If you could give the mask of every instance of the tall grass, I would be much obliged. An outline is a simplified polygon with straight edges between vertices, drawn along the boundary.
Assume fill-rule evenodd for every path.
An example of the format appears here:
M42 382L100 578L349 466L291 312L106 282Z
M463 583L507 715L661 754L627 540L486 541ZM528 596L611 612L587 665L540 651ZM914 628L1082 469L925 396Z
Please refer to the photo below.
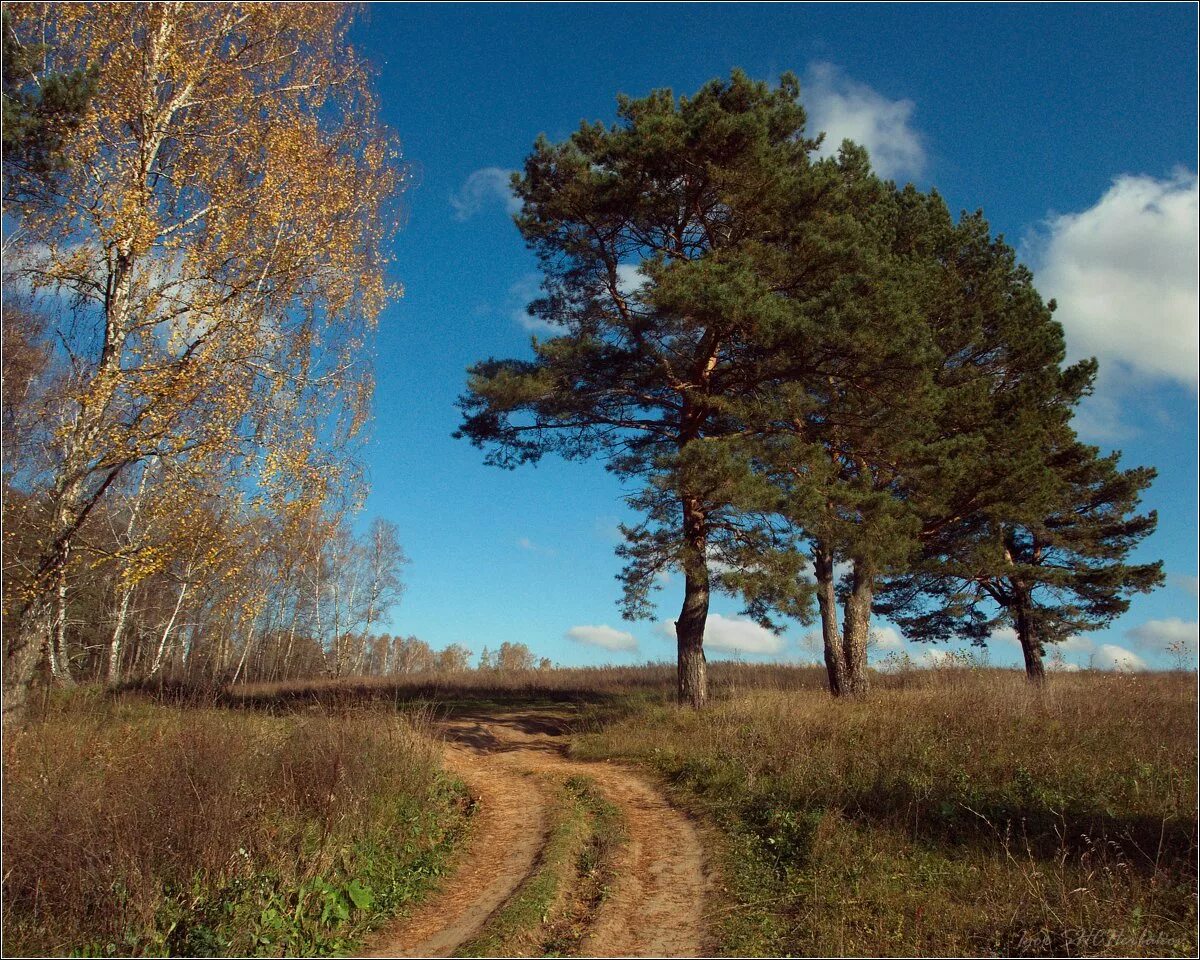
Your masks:
M432 672L380 677L352 677L296 680L273 683L241 684L213 696L218 703L259 708L289 708L297 704L319 704L327 708L375 702L529 700L590 703L612 700L646 699L665 703L674 697L677 667L672 663L651 663L641 666L606 666L533 670L470 670L454 672ZM709 664L709 685L714 698L726 698L744 690L818 691L825 689L825 670L810 666L722 661Z
M383 714L279 716L190 708L168 708L130 699L115 702L85 691L56 701L39 722L7 743L4 794L4 954L266 954L327 952L344 946L374 918L417 893L435 873L460 821L456 793L441 776L437 751L411 718Z
M4 866L5 953L317 954L346 949L370 922L419 893L440 869L462 819L458 795L441 776L422 704L444 709L550 701L572 704L575 753L582 758L623 757L659 771L680 801L716 824L724 888L710 906L728 953L751 955L1194 955L1196 948L1197 697L1194 675L1060 673L1038 691L1012 671L977 669L904 670L879 676L867 701L834 702L814 667L713 663L713 706L701 714L672 705L673 666L515 672L489 671L248 686L226 691L160 690L169 706L82 692L55 699L31 729L6 743Z
M1169 954L1195 952L1196 790L1196 695L1193 677L1164 674L1055 676L1042 692L1008 671L941 670L883 678L869 701L843 704L812 692L751 691L725 699L703 715L665 706L643 708L580 739L575 748L580 757L625 757L655 766L674 784L681 798L725 827L729 902L719 910L732 952L751 954Z

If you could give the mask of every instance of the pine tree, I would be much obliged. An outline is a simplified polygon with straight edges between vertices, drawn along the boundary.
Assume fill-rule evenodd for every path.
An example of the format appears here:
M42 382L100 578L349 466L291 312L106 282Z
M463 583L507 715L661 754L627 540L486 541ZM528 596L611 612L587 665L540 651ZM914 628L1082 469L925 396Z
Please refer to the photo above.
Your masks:
M889 582L880 606L912 639L938 641L960 636L983 646L997 627L1012 626L1021 645L1028 680L1043 682L1045 647L1078 632L1102 628L1128 609L1131 594L1155 589L1163 583L1162 562L1128 564L1129 553L1156 529L1156 512L1136 513L1142 493L1154 479L1155 470L1144 467L1120 470L1118 452L1102 457L1096 448L1079 443L1069 428L1063 428L1055 445L1043 455L1042 469L1028 503L999 502L980 514L943 527L928 542L920 563L913 572Z
M69 136L78 126L95 91L98 71L95 64L63 71L44 71L40 69L46 45L20 36L7 7L3 12L3 156L5 168L5 198L9 201L27 199L28 182L48 177L65 168L69 160L64 147Z
M776 261L805 247L817 266L839 253L819 236L827 223L821 215L840 182L834 162L814 163L795 77L785 76L775 90L735 72L728 82L712 81L690 99L661 90L639 100L620 97L617 125L586 124L562 144L540 140L513 185L524 206L516 223L542 262L544 295L529 308L558 334L533 344L533 360L489 360L472 367L459 435L488 450L488 462L510 468L553 451L570 459L603 455L610 469L638 485L630 501L646 519L626 532L626 615L644 615L653 575L669 565L683 570L685 597L677 625L680 700L700 707L707 699L703 639L711 589L731 585L711 574L714 559L734 568L774 533L739 503L754 500L756 480L739 467L731 447L717 442L743 431L732 408L757 391L761 365L745 362L747 344L756 344L791 305L773 284ZM795 575L775 599L787 608L802 608L803 585Z
M877 573L905 558L914 532L911 506L903 495L906 466L929 456L937 443L933 378L937 356L934 332L920 309L924 261L904 255L900 247L903 208L891 187L871 174L866 152L847 143L839 155L846 220L853 225L853 255L841 258L840 270L817 299L801 284L789 286L789 296L802 289L809 299L777 341L763 344L769 354L788 358L764 406L769 417L759 423L763 444L762 463L781 493L779 511L810 551L830 689L836 695L867 692L866 658L871 604ZM839 593L833 570L839 560L849 567ZM843 624L838 623L838 600L843 606ZM799 257L794 268L805 270L804 258Z
M791 358L757 413L749 411L761 442L757 468L768 473L782 494L778 510L811 551L831 691L836 695L867 692L866 653L874 595L880 580L906 571L929 539L993 506L1036 503L1040 459L1049 435L1067 421L1072 405L1089 385L1094 366L1087 362L1063 371L1063 334L1032 285L1032 277L1001 238L993 238L980 213L954 221L938 195L883 187L869 172L865 154L847 144L840 157L858 230L856 263L813 308L822 322L805 324L806 312L791 314L799 323L762 347L774 355ZM840 561L848 570L837 583L834 568Z

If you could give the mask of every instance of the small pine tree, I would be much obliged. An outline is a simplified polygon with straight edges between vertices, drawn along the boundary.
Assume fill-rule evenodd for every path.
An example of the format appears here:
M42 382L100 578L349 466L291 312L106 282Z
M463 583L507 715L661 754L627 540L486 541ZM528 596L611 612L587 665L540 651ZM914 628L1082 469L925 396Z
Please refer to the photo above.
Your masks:
M1043 682L1045 648L1078 632L1099 629L1128 609L1131 595L1152 590L1163 583L1162 562L1128 563L1129 553L1156 529L1156 512L1136 513L1143 492L1156 476L1152 468L1119 469L1119 452L1102 457L1096 448L1079 443L1067 428L1062 441L1045 458L1041 474L1030 481L1039 494L1029 508L1006 501L967 521L946 525L929 543L916 571L890 581L880 608L916 640L940 640L959 635L982 645L999 625L1014 627L1022 648L1027 676L1032 682Z
M63 149L67 137L78 125L96 89L97 69L93 66L49 73L42 71L45 44L35 41L30 34L18 38L16 26L7 8L3 12L3 155L5 170L5 200L26 200L26 190L34 183L64 169L68 161Z

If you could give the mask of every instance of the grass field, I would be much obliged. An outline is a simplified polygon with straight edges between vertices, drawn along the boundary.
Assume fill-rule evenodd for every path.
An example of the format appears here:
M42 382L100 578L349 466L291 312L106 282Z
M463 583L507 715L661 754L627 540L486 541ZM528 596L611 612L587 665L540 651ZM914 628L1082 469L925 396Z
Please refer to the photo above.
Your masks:
M376 711L271 715L208 708L162 706L136 698L108 699L92 691L55 698L32 728L6 744L4 791L4 955L321 955L338 953L404 903L420 895L441 872L465 819L461 789L441 773L439 751L422 733L420 718Z
M342 952L401 905L415 900L446 865L467 814L426 733L430 719L466 705L497 710L541 702L564 703L575 718L570 750L579 759L613 758L636 764L664 781L675 801L706 824L719 886L708 911L724 953L754 955L1194 955L1196 948L1196 675L1062 673L1038 691L1013 672L978 669L914 670L880 677L866 702L833 702L815 669L713 663L714 706L700 714L670 704L674 668L654 667L319 682L206 693L165 688L156 704L143 692L113 698L86 691L50 699L31 729L7 744L4 795L4 952L316 954ZM530 932L529 921L554 897L555 873L585 871L590 845L620 842L604 824L603 803L583 781L563 795L558 853L472 949L484 953L512 944L569 953L571 930Z
M752 690L725 699L706 715L643 704L616 722L598 721L574 746L578 756L627 758L659 770L683 804L721 826L728 903L721 910L725 947L734 954L780 955L1133 954L1194 955L1196 946L1196 696L1194 675L1057 675L1042 693L1007 671L918 671L886 680L867 703L836 703L821 694Z

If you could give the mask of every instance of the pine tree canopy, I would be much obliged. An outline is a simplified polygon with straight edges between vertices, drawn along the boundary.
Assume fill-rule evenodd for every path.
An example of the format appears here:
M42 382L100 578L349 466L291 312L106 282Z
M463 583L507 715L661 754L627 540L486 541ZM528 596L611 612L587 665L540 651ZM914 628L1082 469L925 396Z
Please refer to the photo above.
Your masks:
M24 43L18 38L7 8L3 14L3 157L7 168L5 188L8 199L21 199L23 179L46 177L62 169L67 161L62 151L67 134L76 127L95 90L96 72L94 67L76 69L66 72L52 72L39 76L38 67L43 45Z

